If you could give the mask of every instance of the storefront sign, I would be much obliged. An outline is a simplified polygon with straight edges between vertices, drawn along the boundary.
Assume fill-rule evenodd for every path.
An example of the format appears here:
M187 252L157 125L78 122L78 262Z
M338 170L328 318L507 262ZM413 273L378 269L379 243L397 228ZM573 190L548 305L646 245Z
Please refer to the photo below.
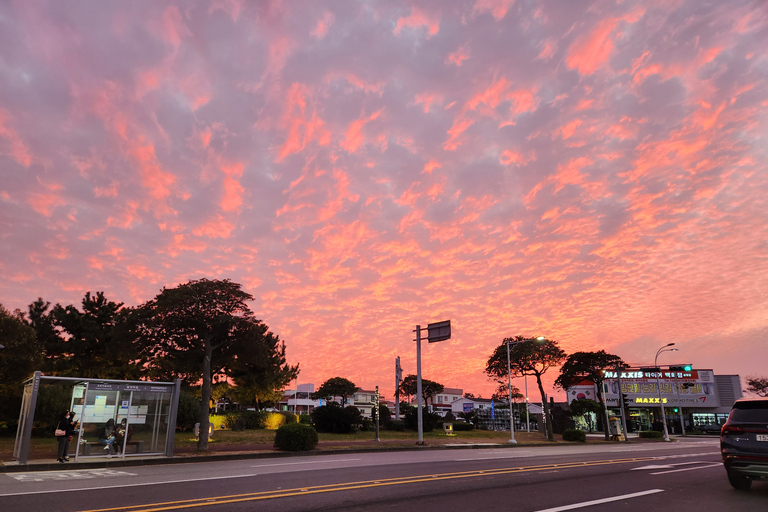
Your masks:
M619 406L619 395L625 395L625 401L629 406L644 407L659 407L660 403L672 406L712 408L720 406L712 373L708 370L676 371L629 369L621 372L621 383L620 387L617 372L612 370L604 370L603 390L606 401L611 407Z

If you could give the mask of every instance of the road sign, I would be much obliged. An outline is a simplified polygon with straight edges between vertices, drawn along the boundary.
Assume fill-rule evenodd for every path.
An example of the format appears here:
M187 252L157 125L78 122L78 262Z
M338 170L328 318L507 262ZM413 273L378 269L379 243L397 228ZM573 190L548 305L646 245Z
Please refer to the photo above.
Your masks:
M443 341L447 340L451 338L451 329L450 320L439 322L436 323L428 324L428 334L427 339L429 343Z

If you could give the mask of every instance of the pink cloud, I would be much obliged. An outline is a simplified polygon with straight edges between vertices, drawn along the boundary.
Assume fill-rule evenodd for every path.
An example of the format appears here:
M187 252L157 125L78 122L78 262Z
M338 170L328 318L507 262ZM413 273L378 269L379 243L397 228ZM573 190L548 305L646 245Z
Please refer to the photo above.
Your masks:
M193 229L193 233L197 236L203 236L209 238L229 238L235 228L235 224L232 222L226 219L220 214L216 214L213 218Z
M561 133L564 140L569 138L573 136L576 131L584 122L580 119L575 119L567 124L561 128Z
M25 167L29 167L33 161L28 147L17 132L10 127L7 112L0 108L0 139L6 139L5 149L0 143L0 154L7 154L13 157L16 162Z
M462 65L463 61L469 59L469 53L466 48L462 46L455 51L451 53L446 57L445 62L447 64L453 64L458 67Z
M566 60L567 66L571 69L577 69L580 74L585 75L590 75L605 64L610 56L613 46L613 42L610 36L618 23L619 19L605 19L598 23L597 27L591 32L584 35L579 38L570 46Z
M309 88L305 84L294 83L287 92L282 125L288 129L287 139L280 150L278 160L281 160L290 154L300 152L310 143L314 141L321 145L328 145L330 141L330 133L324 127L324 123L315 111L307 104L311 101Z
M335 16L330 12L325 12L320 20L318 20L317 24L310 34L314 37L318 39L323 39L326 35L330 26L334 22Z
M344 149L351 153L355 153L364 140L362 133L364 125L376 119L382 114L380 109L369 116L355 120L350 126L346 132L345 139L341 144Z
M514 4L514 0L476 0L473 7L473 13L491 13L494 18L498 21L504 19L504 18L509 10Z
M409 16L399 18L393 31L394 35L400 35L404 28L410 28L417 29L423 27L427 28L429 37L436 35L439 31L439 17L425 12L415 6L411 8L411 12Z

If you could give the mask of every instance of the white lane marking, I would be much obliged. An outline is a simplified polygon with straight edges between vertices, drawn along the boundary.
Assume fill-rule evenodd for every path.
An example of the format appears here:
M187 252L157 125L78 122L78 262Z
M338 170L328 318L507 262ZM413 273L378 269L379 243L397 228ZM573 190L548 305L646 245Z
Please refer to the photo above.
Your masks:
M669 473L686 471L709 468L718 467L722 466L722 463L716 463L705 466L693 467L666 471L651 473L648 474L652 475L660 475Z
M55 493L101 490L118 488L141 487L151 485L158 485L216 480L251 477L260 476L256 473L254 474L234 475L214 477L190 479L166 481L158 481L130 484L113 484L108 486L88 487L72 488L49 490L14 493L8 493L0 494L0 497L11 496L18 496Z
M653 494L665 491L662 489L652 489L650 490L644 491L601 499L584 502L557 507L540 510L536 512L558 512L591 506L606 503Z
M136 476L136 474L128 472L108 469L83 470L77 470L46 472L15 473L7 474L10 477L22 482L33 482L54 481L101 478L108 477L113 477Z
M705 464L709 461L688 461L690 462L685 462L670 464L651 465L632 468L629 470L636 471L634 470L668 469L672 468L676 466L696 464Z
M335 460L322 460L312 461L294 462L288 463L270 464L258 465L250 466L253 468L268 467L283 466L294 465L307 464L328 463L339 462L358 461L362 459L337 459Z

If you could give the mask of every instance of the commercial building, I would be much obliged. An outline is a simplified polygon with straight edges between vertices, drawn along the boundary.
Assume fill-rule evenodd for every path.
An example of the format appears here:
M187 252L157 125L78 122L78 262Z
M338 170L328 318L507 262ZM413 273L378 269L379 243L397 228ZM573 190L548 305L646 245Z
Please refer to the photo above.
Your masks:
M664 405L669 433L682 433L681 420L688 432L693 429L712 430L725 423L733 403L742 396L739 375L716 375L712 369L678 371L647 369L628 369L618 374L614 371L604 371L603 395L609 414L620 417L620 395L624 395L629 431L662 430L660 404ZM574 400L587 398L597 400L596 386L592 381L583 381L567 390L568 404Z

